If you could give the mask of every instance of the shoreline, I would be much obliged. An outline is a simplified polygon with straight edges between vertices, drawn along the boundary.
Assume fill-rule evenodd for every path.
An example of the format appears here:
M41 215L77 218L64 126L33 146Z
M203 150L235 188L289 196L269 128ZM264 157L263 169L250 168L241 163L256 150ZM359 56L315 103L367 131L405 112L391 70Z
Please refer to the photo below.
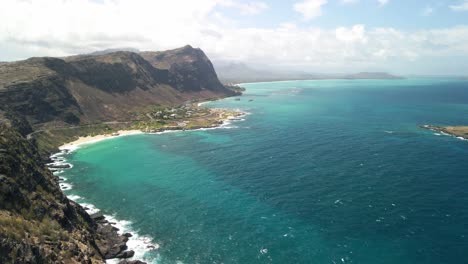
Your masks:
M420 128L436 132L435 135L440 136L442 135L447 136L451 136L464 141L468 141L468 126L440 126L426 125L422 125L424 126L420 126Z
M138 230L133 229L131 225L133 222L122 219L115 214L109 214L100 209L93 204L88 202L85 197L80 196L76 194L70 194L64 193L73 190L73 184L68 182L68 178L61 176L67 169L73 168L73 164L68 162L66 156L72 152L64 150L51 156L51 158L54 162L47 165L68 165L71 167L52 172L54 176L58 177L58 183L60 188L66 197L79 205L94 219L92 215L102 214L102 222L95 220L96 224L104 226L109 224L118 236L126 236L125 234L131 234L131 236L127 236L126 246L125 252L133 251L133 256L128 258L117 258L105 259L105 262L111 264L118 264L121 260L132 261L137 261L135 260L145 261L145 255L150 252L154 252L158 250L160 246L157 242L153 242L154 238L146 235L142 235L138 233Z
M236 115L228 116L219 120L221 122L214 126L209 126L191 129L187 129L173 128L169 127L161 131L155 132L144 132L140 130L120 130L115 133L81 137L74 141L66 143L59 147L59 152L51 155L50 158L52 162L46 165L51 169L55 166L66 165L64 168L56 169L52 172L54 176L58 177L58 184L63 193L73 190L73 184L69 182L67 178L60 175L68 169L73 168L73 164L68 162L67 155L78 149L82 146L97 143L109 139L126 136L146 134L151 134L156 135L170 132L207 130L235 128L229 126L232 122L245 121L244 117L250 113L238 111ZM153 237L146 235L139 234L138 231L132 228L132 222L127 220L123 220L115 214L102 214L110 225L118 229L117 234L122 235L129 232L132 235L127 242L127 250L134 251L134 256L126 259L127 261L138 260L146 261L144 257L147 253L156 252L152 254L158 255L159 244L155 242ZM85 197L82 197L76 194L68 194L64 193L67 198L75 202L84 208L86 212L90 215L97 213L102 213L103 211L92 204L87 202ZM122 259L117 258L106 260L106 263L119 263ZM155 259L153 258L147 262L152 264ZM199 103L202 105L211 101ZM224 109L216 109L217 112Z
M182 131L188 131L203 130L223 128L224 126L229 125L231 121L243 121L245 116L250 113L234 110L230 112L236 112L236 114L232 115L222 118L215 122L209 125L186 129L183 127L166 127L160 130L152 131L149 132L136 129L122 129L116 132L108 134L101 134L93 136L82 136L75 140L70 142L65 143L57 148L61 151L66 151L70 152L84 145L94 144L102 141L119 137L129 136L133 135L150 134L159 134L171 132ZM214 108L209 108L214 112L218 112L227 111L226 109ZM206 101L204 102L197 103L197 107L201 107L205 104L209 103L214 101ZM52 158L55 154L51 155ZM185 123L182 120L181 123Z
M102 134L93 136L89 136L79 137L77 140L70 142L64 144L59 147L59 150L66 150L70 151L80 147L80 146L85 145L96 143L109 139L120 137L133 135L144 134L144 132L140 130L119 130L118 132L110 134Z

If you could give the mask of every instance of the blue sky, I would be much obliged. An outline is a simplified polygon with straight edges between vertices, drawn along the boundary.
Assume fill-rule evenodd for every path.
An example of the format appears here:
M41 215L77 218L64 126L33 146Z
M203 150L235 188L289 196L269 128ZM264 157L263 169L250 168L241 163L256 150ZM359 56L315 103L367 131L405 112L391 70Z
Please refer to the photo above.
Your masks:
M468 0L295 0L289 1L271 0L106 0L2 0L0 4L0 61L18 60L33 56L64 56L111 48L131 47L143 50L160 50L176 48L188 44L203 49L212 60L241 62L260 67L271 67L316 72L386 71L399 74L445 74L468 75Z
M358 24L363 24L375 27L394 27L405 30L441 28L468 24L468 12L454 11L449 7L464 2L455 0L454 1L432 0L427 1L417 0L392 0L383 6L377 0L363 0L350 3L345 3L339 0L335 1L329 0L322 8L322 15L308 21L304 21L292 7L294 3L300 1L287 1L275 0L264 2L268 4L268 9L260 13L253 16L244 16L238 21L240 26L249 27L275 27L282 23L289 21L294 21L305 27L312 26L316 26L326 28L334 28L338 26L344 26ZM219 10L229 17L234 19L239 17L238 11L234 9L219 7ZM237 1L246 4L252 1L245 0Z

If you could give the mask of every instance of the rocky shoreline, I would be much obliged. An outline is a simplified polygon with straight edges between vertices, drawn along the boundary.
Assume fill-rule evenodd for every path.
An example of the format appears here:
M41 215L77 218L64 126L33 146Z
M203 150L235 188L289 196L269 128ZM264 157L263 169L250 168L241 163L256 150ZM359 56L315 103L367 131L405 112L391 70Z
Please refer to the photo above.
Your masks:
M111 135L103 135L81 139L78 143L69 143L64 145L60 148L61 152L51 155L49 161L46 165L53 174L57 183L64 192L72 189L71 184L65 183L66 178L58 176L65 171L73 167L73 165L67 162L64 156L70 153L81 145L93 143L106 139L122 136L140 134L144 133L149 134L158 134L173 131L179 131L203 129L212 129L221 128L225 125L229 125L231 121L242 121L246 113L228 111L220 109L214 109L220 118L217 121L205 126L196 127L189 129L182 127L168 127L155 131L147 131L139 133L134 132L126 134L124 130L120 133L115 133ZM147 263L140 260L135 260L131 259L135 256L135 250L128 247L127 243L135 234L127 232L123 233L116 225L117 223L102 213L99 209L86 207L86 205L77 203L80 206L88 213L91 219L95 224L95 231L99 239L95 241L104 259L118 259L118 264L140 264ZM152 251L158 249L160 245L148 243L144 245L146 251ZM69 199L74 200L70 195Z
M123 263L140 264L147 263L140 260L126 260L135 256L135 251L128 248L127 243L129 238L133 236L131 233L127 233L119 234L119 228L116 227L116 222L112 222L106 219L106 216L100 212L91 213L89 208L76 204L79 206L87 213L94 224L94 230L97 237L96 240L96 245L100 252L103 258L107 260L112 259L120 259L119 264ZM50 158L52 162L47 165L49 169L68 169L73 167L69 164L64 162L66 161L59 154L67 154L68 150L63 152L53 155ZM56 176L55 181L59 184L62 191L70 189L68 187L61 184L65 179L56 174L64 171L53 171L53 174Z
M428 125L419 126L421 127L421 128L437 132L444 134L453 136L459 138L459 139L468 140L468 126L438 126Z
M142 259L147 245L151 239L137 234L123 234L132 229L127 221L119 221L108 215L103 219L92 219L90 215L97 209L90 204L79 203L84 199L65 195L73 186L60 173L73 167L60 157L54 161L50 157L62 144L76 140L87 135L103 135L111 139L119 130L136 130L140 132L158 133L169 130L185 130L219 126L219 121L229 115L228 111L217 112L195 106L195 102L241 95L242 89L224 86L218 79L212 63L202 50L186 46L175 50L159 52L114 52L103 54L90 54L59 58L37 57L1 65L0 80L0 263L104 263L106 259L112 259L111 263L118 263L118 257L122 258L120 263L143 263L135 259Z

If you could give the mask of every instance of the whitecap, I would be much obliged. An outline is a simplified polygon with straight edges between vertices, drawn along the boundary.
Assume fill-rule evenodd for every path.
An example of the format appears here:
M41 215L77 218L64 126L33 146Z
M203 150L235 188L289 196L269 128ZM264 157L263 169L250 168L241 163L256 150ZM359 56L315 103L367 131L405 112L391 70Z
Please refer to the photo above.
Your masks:
M59 185L61 190L71 190L72 188L72 184L63 182L59 183Z
M63 170L60 170L52 172L53 174L54 175L58 175L63 173L65 171Z
M68 195L67 198L73 201L77 202L79 200L84 199L80 196L76 195Z
M100 210L93 205L94 204L84 203L79 203L86 211L89 214L93 214L99 212Z
M139 236L138 232L132 229L131 222L126 220L118 220L115 215L105 215L106 219L110 222L115 223L115 227L119 229L117 232L121 235L125 233L131 233L132 235L127 242L128 250L132 250L136 253L131 259L137 259L142 260L147 252L157 250L160 248L160 245L152 242L153 238L148 236L140 235Z

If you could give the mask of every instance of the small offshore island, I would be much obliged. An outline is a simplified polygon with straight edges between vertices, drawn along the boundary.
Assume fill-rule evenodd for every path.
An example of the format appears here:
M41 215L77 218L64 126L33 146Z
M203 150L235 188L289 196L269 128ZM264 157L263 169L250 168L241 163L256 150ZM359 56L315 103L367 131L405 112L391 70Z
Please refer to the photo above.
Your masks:
M421 126L421 128L443 133L457 137L463 139L468 140L468 126L439 126L427 125L423 125L425 126Z

